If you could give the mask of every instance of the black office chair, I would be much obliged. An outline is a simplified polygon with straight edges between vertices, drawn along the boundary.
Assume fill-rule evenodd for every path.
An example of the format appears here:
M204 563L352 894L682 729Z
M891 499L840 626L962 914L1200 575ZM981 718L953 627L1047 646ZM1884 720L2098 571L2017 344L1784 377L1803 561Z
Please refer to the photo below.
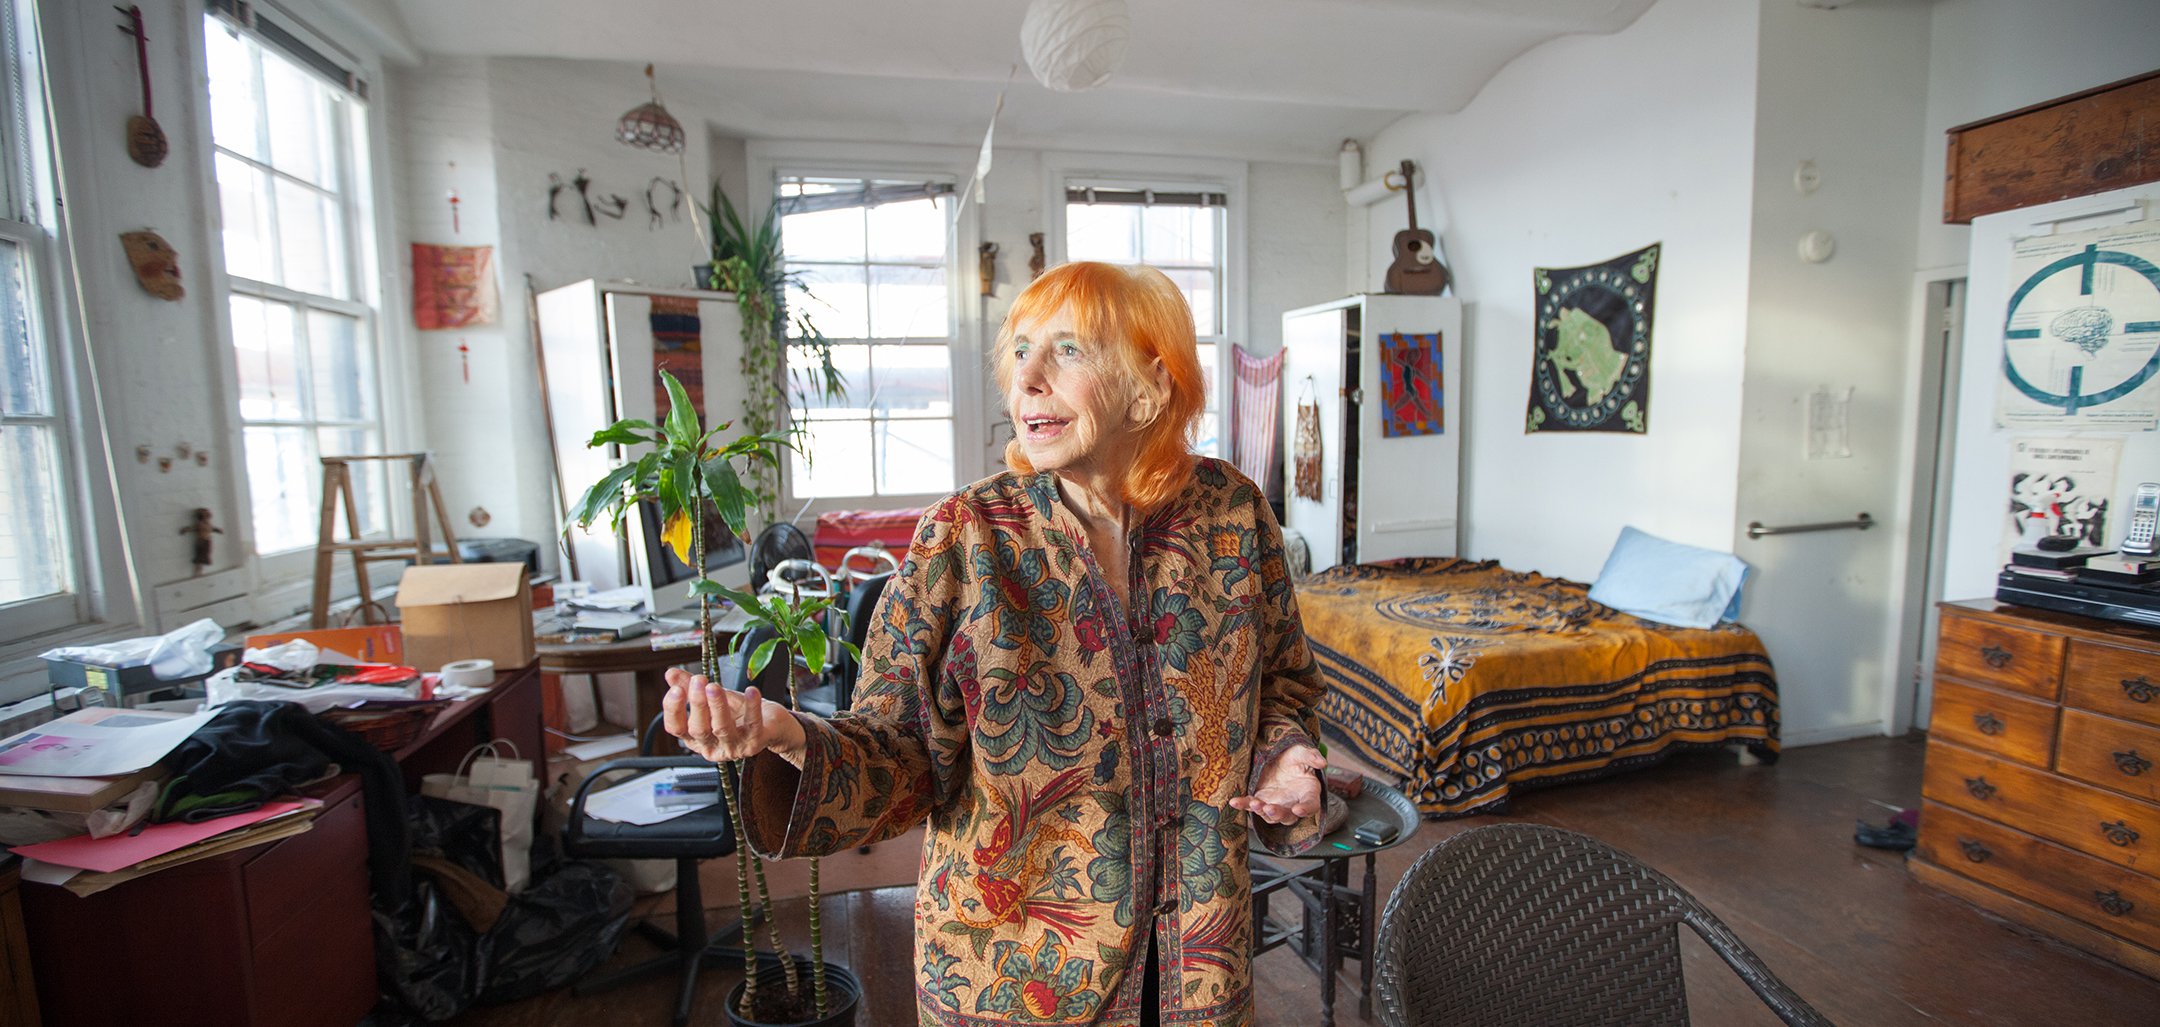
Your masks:
M572 857L595 859L638 859L671 858L677 860L676 927L672 933L649 922L639 922L637 929L671 952L628 968L588 976L574 986L573 993L582 997L674 968L682 975L674 1023L680 1027L690 1019L698 970L708 962L740 966L744 950L723 943L741 937L741 919L708 933L698 872L701 861L735 854L736 839L724 803L717 803L656 824L637 825L593 819L584 814L589 792L609 774L633 770L639 776L670 768L711 768L711 763L696 755L654 756L655 738L661 738L662 717L656 716L645 730L638 757L611 760L582 781L572 803L564 836L564 852ZM757 956L762 964L779 965L774 954L761 952Z

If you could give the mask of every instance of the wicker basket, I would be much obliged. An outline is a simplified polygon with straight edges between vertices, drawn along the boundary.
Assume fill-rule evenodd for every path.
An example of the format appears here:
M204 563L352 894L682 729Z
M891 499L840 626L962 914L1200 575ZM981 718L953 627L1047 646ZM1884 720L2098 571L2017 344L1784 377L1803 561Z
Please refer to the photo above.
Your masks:
M353 733L377 748L387 752L395 752L416 739L450 701L445 699L421 702L365 703L355 707L332 709L318 715L321 719Z

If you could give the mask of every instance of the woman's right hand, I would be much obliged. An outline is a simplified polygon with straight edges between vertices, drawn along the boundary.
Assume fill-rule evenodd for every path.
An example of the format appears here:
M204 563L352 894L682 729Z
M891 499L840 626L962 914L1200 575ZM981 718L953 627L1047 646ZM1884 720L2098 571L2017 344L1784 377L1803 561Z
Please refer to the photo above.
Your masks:
M689 750L715 763L746 759L769 750L800 767L806 739L801 723L782 705L763 699L754 686L736 694L698 675L676 668L666 671L668 690L663 700L663 727Z

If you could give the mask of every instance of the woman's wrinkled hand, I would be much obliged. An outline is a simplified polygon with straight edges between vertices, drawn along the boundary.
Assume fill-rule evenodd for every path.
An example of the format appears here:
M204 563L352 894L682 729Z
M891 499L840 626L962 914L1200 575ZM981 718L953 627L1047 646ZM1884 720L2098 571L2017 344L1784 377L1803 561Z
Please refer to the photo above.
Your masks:
M715 763L747 759L769 749L799 767L806 740L801 723L785 708L761 697L754 685L739 694L676 667L665 672L668 689L662 704L664 729L691 751Z
M1232 798L1229 803L1232 808L1249 812L1271 824L1291 825L1321 810L1322 783L1318 772L1327 766L1327 760L1313 747L1300 744L1284 750L1269 767L1264 768L1252 795Z

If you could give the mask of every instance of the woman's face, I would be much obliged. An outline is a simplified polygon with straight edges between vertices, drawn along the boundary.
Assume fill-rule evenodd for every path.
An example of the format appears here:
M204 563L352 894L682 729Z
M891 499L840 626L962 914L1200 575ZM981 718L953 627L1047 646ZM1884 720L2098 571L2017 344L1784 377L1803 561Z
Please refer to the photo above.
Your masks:
M1060 310L1045 318L1023 326L1011 337L1011 372L1006 399L1017 437L1029 462L1037 469L1082 474L1113 474L1121 472L1134 455L1136 436L1130 425L1133 391L1116 358L1104 341L1078 337L1070 311Z

